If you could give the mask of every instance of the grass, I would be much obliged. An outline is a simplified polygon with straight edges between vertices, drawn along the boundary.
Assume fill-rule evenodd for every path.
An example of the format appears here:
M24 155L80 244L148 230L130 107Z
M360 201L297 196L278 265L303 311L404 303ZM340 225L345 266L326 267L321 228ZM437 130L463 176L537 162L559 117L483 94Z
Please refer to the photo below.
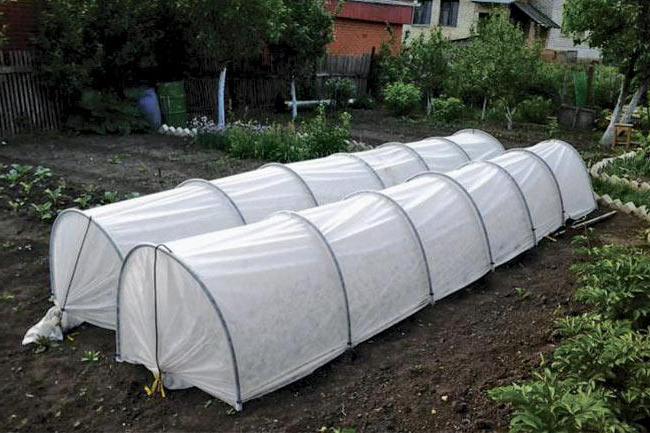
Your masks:
M623 203L632 202L637 206L645 205L650 209L650 191L638 191L626 185L609 183L600 179L594 179L593 184L595 191L600 195L608 194L613 199L620 199Z
M612 175L616 175L620 177L625 177L629 179L648 181L650 180L650 158L646 151L639 151L633 158L616 159L603 170L608 174Z

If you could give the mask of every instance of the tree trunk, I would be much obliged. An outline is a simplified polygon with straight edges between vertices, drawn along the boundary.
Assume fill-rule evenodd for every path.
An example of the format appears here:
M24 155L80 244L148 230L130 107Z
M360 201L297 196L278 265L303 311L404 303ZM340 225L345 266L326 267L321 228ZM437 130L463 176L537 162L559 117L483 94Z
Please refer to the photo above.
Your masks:
M641 99L646 92L648 88L648 81L644 81L636 91L633 96L629 105L628 109L622 119L622 123L628 123L628 124L632 122L632 117Z
M429 92L427 92L426 96L427 104L426 108L427 116L430 116L432 112L433 105L432 102L432 98Z
M291 83L291 92L292 120L296 119L298 115L297 98L296 92L295 77L293 77Z
M487 101L487 97L484 97L482 106L481 121L484 121L486 116Z
M615 128L615 124L619 122L621 115L622 110L629 93L630 77L626 75L622 83L621 88L615 109L614 110L609 124L605 132L601 138L600 144L604 146L612 146L614 141Z
M225 88L227 67L224 67L221 71L219 79L218 90L218 121L217 125L219 129L225 129L226 124L225 107Z
M509 106L510 105L506 105L506 111L507 127L508 131L513 129L513 120L516 109L516 108L511 110Z

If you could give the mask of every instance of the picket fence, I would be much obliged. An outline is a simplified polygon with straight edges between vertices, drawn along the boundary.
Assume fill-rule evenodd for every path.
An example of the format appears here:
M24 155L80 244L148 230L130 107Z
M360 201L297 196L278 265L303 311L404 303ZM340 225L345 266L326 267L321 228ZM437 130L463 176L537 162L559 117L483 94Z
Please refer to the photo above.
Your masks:
M38 131L56 130L60 127L62 108L61 100L56 95L41 84L34 70L34 56L32 52L27 50L18 50L4 51L0 50L0 137L10 137L19 133Z

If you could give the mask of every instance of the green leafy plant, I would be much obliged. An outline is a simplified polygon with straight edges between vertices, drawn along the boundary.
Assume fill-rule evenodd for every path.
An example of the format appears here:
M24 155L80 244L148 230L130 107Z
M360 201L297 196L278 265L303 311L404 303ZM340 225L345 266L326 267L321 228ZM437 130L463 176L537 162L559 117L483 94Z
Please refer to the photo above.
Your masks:
M605 317L615 320L630 320L637 329L645 328L650 325L650 293L648 289L650 282L650 258L638 249L614 246L609 245L580 251L592 260L573 265L572 269L578 276L581 287L576 293L576 299L589 305L596 307Z
M98 351L85 351L81 359L82 362L86 362L93 363L99 362L101 353Z
M328 97L334 101L336 107L344 108L348 106L350 99L355 96L357 89L356 84L350 78L330 78L325 83L325 87Z
M510 433L573 433L596 432L619 433L635 431L631 426L619 420L616 411L611 408L610 401L613 397L611 393L597 387L592 383L584 383L562 380L548 368L542 372L534 374L534 380L522 385L515 384L494 389L489 392L490 397L497 401L511 404L515 410L510 425Z
M91 205L93 197L89 194L87 193L83 193L83 194L73 200L73 202L77 204L78 205L80 209L87 209Z
M650 417L650 339L646 333L635 332L629 322L608 320L597 314L590 314L562 320L558 323L558 331L568 338L554 353L553 369L565 377L576 380L585 380L596 383L613 393L615 399L611 402L617 406L625 419L636 422Z
M516 121L540 124L545 124L548 122L548 118L553 114L554 106L553 101L540 96L535 97L523 100L517 104L516 115L515 117Z
M120 200L119 193L115 191L105 191L102 196L101 200L101 204L107 204L114 203Z
M346 112L340 114L338 120L338 124L333 124L327 119L324 107L320 106L317 111L317 115L313 118L304 122L301 126L300 131L300 136L304 144L308 158L317 158L340 152L346 151L348 141L351 137L351 115Z
M52 177L52 173L51 169L45 167L38 165L40 166L37 166L33 174L33 179L35 183L42 183Z
M438 98L433 100L432 103L431 116L434 121L444 122L448 122L462 120L465 116L467 110L462 100L454 97L450 97L448 98Z
M30 196L33 188L35 184L31 181L21 181L20 184L21 189L24 196Z
M560 132L560 126L557 117L550 117L546 128L548 138L553 139L558 137Z
M27 176L31 171L33 167L31 165L11 164L10 170L6 173L0 176L0 180L4 180L12 188L19 184L20 180Z
M388 108L396 115L406 115L410 114L416 110L420 104L422 97L421 91L414 84L399 82L388 84L384 90L384 100Z
M32 203L31 206L41 221L49 222L54 219L55 213L53 209L53 203L49 201L41 204L36 204Z
M530 293L527 289L520 287L516 287L514 290L520 300L524 300L529 298L530 297Z
M633 180L650 181L650 152L646 149L639 149L633 157L625 158L617 158L605 167L603 171L611 175L615 174L620 177L624 177Z
M620 199L623 203L632 202L639 206L645 205L646 207L650 208L650 191L646 190L637 190L627 185L620 183L614 183L603 180L599 178L595 178L592 183L595 191L601 195L607 194L614 199Z
M63 196L63 186L59 186L53 189L48 188L44 190L44 194L51 203L55 206L57 205Z
M83 92L75 113L69 117L66 126L71 129L81 132L101 134L128 134L134 132L145 132L149 129L149 125L138 108L134 98L120 98L113 93L88 90Z

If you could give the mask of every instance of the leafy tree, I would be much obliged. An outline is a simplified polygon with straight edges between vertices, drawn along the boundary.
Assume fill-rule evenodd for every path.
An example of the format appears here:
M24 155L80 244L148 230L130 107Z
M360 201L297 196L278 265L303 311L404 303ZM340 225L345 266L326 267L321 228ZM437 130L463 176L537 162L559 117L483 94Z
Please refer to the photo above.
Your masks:
M227 67L231 64L258 56L266 45L278 41L285 23L283 17L288 13L283 0L177 0L181 14L189 18L187 27L190 53L194 57L209 64L217 65L221 70L219 84L219 127L225 127L225 83Z
M156 3L131 0L100 1L68 0L53 0L43 3L39 19L39 31L36 44L39 55L41 75L46 82L74 101L79 99L83 90L89 88L108 91L123 95L126 88L156 66L154 48L162 32L155 28Z
M408 39L400 54L396 55L392 53L392 44L384 43L379 54L379 80L382 85L399 82L415 84L424 94L427 101L427 112L430 113L432 106L432 99L439 95L450 72L450 63L452 50L450 42L443 36L440 30L436 29L427 34L421 34L410 42Z
M565 30L573 35L576 42L584 42L593 47L601 49L605 60L617 66L624 77L615 109L609 126L601 139L601 144L607 145L612 143L614 126L621 118L623 108L634 86L639 86L627 114L634 112L635 105L647 89L647 83L650 76L650 2L643 0L568 0L565 4L563 25Z
M297 111L295 87L295 78L312 74L320 59L326 54L326 47L333 39L333 31L334 15L327 8L328 0L303 0L301 1L286 1L286 11L282 18L282 31L276 46L278 54L285 56L285 61L290 71L293 106L293 118L297 117Z
M0 13L0 48L7 43L8 40L6 34L7 25L4 22L4 14L1 10ZM8 0L0 0L0 7L7 3Z
M442 34L439 28L431 31L428 35L421 34L407 45L402 54L408 71L408 75L407 80L419 87L426 97L427 103L427 113L430 113L432 106L432 99L439 94L442 89L443 84L449 75L450 67L451 46L449 41Z
M482 119L484 119L487 105L490 101L501 102L505 108L505 114L508 121L508 129L512 128L513 118L518 100L524 95L529 84L534 78L540 66L539 47L528 47L524 33L516 25L511 23L503 13L495 12L480 28L473 41L466 47L460 49L455 56L451 74L453 78L449 84L454 94L473 94L483 98L483 110Z

